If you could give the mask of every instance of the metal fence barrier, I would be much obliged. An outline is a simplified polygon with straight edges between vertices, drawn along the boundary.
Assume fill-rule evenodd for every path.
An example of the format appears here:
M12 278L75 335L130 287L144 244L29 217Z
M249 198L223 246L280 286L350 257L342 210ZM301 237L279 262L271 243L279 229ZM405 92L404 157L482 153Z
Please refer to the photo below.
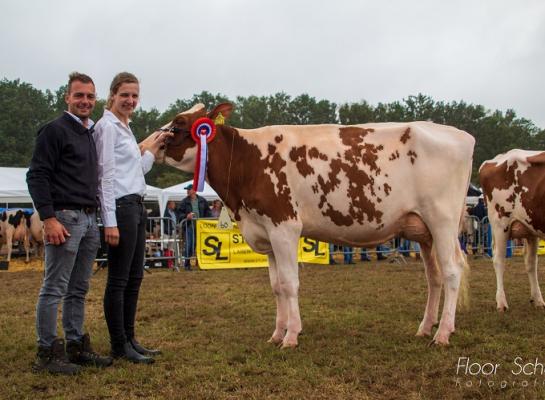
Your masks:
M409 241L401 238L395 238L376 248L368 249L330 245L330 262L335 263L339 262L352 263L354 259L364 261L373 256L377 259L387 259L392 262L404 263L406 258L412 257L416 258L420 258L420 251L418 243ZM492 257L492 235L488 217L486 217L481 220L474 216L469 216L464 219L459 239L462 249L467 254L476 257ZM510 257L515 254L520 253L524 246L522 241L509 240L507 247L507 256Z
M180 260L180 238L177 227L170 218L158 217L148 217L146 229L145 266L146 271L150 267L164 267L173 269L179 272ZM101 223L99 225L101 240L101 244L95 260L99 267L97 271L106 266L107 262L107 245L104 240L104 229Z
M194 222L196 218L192 220L183 219L175 226L170 218L156 217L149 217L146 232L146 251L145 255L146 267L167 267L179 272L182 265L186 270L199 266L195 252L196 242L196 231ZM343 263L351 264L357 261L369 261L372 257L376 259L385 259L390 262L401 263L406 263L406 259L413 258L420 259L420 249L418 243L401 238L394 238L389 241L370 249L341 246L330 244L330 264ZM490 225L487 216L481 220L473 216L468 216L464 220L459 238L462 250L467 254L476 257L492 257L492 241ZM101 248L96 260L102 266L106 261L106 247L103 241L103 234L101 234ZM523 249L523 242L508 241L508 256L515 254L515 250ZM217 218L199 218L201 219L212 220Z

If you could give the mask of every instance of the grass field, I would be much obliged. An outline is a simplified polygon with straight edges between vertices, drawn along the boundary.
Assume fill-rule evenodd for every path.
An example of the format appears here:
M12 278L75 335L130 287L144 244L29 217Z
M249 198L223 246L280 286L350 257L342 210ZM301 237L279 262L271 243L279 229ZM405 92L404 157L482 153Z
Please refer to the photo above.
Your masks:
M159 399L414 399L545 398L545 377L539 366L529 365L525 371L530 374L515 374L523 363L545 362L545 313L529 305L529 284L520 256L512 261L506 272L506 288L510 309L504 316L495 311L495 276L489 259L470 260L472 271L470 278L471 308L457 314L457 329L449 347L428 347L429 339L414 337L424 310L427 288L422 264L414 262L406 265L373 262L354 266L303 266L300 271L301 284L300 299L303 329L297 350L282 350L266 343L274 328L275 308L266 269L182 272L156 271L145 276L139 304L137 335L142 343L162 349L164 353L153 366L138 366L122 361L105 370L89 369L75 378L34 374L29 370L35 356L34 309L41 278L40 271L0 272L0 399L129 399L136 398ZM103 317L102 301L106 272L102 271L93 277L88 300L86 323L96 349L104 354L109 350L107 330ZM457 365L461 357L469 357L471 363L480 363L488 373L487 363L500 364L495 375L465 375L462 367L457 376Z

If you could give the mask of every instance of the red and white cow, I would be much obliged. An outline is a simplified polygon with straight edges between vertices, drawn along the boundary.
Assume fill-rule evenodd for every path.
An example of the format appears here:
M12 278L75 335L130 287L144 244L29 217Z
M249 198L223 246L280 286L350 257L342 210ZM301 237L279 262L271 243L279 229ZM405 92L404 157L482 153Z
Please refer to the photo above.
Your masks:
M10 210L2 213L1 221L0 224L2 225L1 232L1 240L0 244L7 244L7 261L11 261L12 246L13 242L23 243L26 254L26 262L28 263L30 259L29 258L30 247L27 222L26 221L24 212L21 210Z
M508 309L504 288L503 279L505 266L506 246L509 239L521 238L525 239L525 263L531 287L531 301L537 307L545 307L545 303L539 287L537 275L537 250L539 238L545 238L545 151L529 151L514 149L482 164L480 168L480 180L488 207L488 214L493 236L493 262L496 274L497 284L496 300L498 311L504 311Z
M372 247L398 235L420 243L428 281L428 302L417 335L431 335L433 326L438 322L438 311L442 285L446 288L443 314L433 342L446 345L454 328L456 306L466 261L458 243L458 233L471 172L474 139L471 135L452 127L426 122L381 123L350 126L328 125L288 126L270 126L249 130L220 125L214 140L209 143L207 181L224 201L230 213L238 223L244 237L254 251L268 255L270 280L277 304L276 327L269 341L287 347L295 347L302 327L298 302L299 283L297 257L298 240L301 235L327 242L360 247ZM194 171L197 145L190 137L190 128L196 119L203 116L228 118L233 106L224 102L208 114L202 103L179 115L162 130L170 129L174 134L162 156L165 163L188 172Z

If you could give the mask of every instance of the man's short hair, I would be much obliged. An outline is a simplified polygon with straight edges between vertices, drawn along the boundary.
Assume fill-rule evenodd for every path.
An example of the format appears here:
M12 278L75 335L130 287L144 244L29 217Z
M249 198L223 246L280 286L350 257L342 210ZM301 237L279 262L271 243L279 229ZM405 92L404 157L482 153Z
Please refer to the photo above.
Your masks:
M68 86L67 89L67 93L70 93L71 89L71 86L73 82L78 81L84 83L92 83L94 87L94 83L92 79L92 78L85 74L77 72L72 72L69 76Z

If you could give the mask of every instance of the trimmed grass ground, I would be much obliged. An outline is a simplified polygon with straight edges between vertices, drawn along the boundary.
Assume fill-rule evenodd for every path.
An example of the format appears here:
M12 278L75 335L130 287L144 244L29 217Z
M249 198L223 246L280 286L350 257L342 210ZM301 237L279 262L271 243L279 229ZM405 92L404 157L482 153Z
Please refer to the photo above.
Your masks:
M520 257L513 259L506 273L506 287L510 309L504 316L495 311L495 276L489 259L470 260L471 308L457 314L457 331L447 348L427 347L429 340L414 336L424 311L427 288L422 264L415 262L403 265L375 262L350 266L303 266L300 270L301 285L300 303L304 329L298 349L287 351L265 343L274 329L275 307L266 269L182 272L156 271L145 276L139 306L137 333L142 343L163 349L164 353L153 366L139 366L119 361L106 370L89 369L75 378L31 374L30 367L35 355L34 317L36 300L42 273L38 271L0 272L0 399L131 399L136 398L159 399L416 399L545 398L545 376L539 367L527 366L528 375L518 374L518 364L544 362L545 313L529 305L529 283ZM102 271L93 277L88 302L86 325L96 349L104 354L109 350L107 330L103 317L102 302L106 272ZM471 363L500 364L496 374L472 376L456 369L460 357L469 357Z

